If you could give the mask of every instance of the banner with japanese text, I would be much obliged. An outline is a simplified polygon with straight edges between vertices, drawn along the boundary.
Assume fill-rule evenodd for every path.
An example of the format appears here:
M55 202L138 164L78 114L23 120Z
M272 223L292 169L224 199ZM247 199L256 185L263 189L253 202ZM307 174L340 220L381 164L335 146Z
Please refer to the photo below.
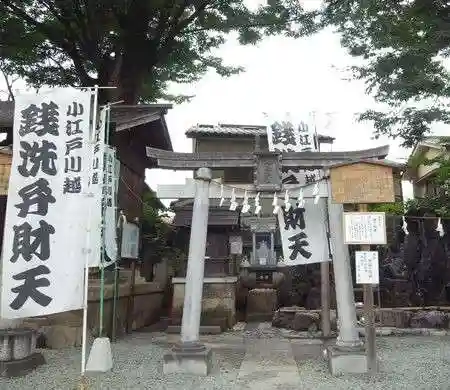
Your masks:
M35 95L17 95L15 102L13 155L2 251L2 280L1 317L10 319L44 315L83 308L84 269L87 237L86 198L89 166L91 162L91 149L89 145L92 92L65 88Z
M105 149L105 164L104 179L103 202L104 218L105 222L104 239L105 252L104 265L106 267L110 265L116 261L118 256L117 235L117 196L120 165L117 160L116 156L116 152L114 148L107 146Z
M278 219L284 259L283 264L288 266L310 264L330 261L327 231L326 199L322 197L316 205L313 198L307 198L303 207L296 206L295 204L287 210L283 205L278 214Z
M267 128L267 134L269 150L277 152L297 152L318 151L318 142L313 126L301 120L295 121L291 119L281 120L270 118ZM320 170L314 169L295 168L291 167L284 167L282 173L282 184L293 184L306 185L320 179L323 174Z
M104 107L99 110L98 121L93 135L93 139L91 143L92 153L91 151L92 165L89 192L93 195L90 199L91 203L91 209L90 230L91 234L90 241L91 250L89 260L89 267L99 267L101 260L101 252L103 249L103 215L102 202L105 183L104 173L105 165L104 161L105 147L105 135L107 124L107 111L109 108Z

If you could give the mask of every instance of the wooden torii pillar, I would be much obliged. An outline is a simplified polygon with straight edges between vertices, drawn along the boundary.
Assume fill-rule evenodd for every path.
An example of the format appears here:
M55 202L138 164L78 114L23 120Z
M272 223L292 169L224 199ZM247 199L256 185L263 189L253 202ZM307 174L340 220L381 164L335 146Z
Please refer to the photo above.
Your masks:
M204 257L206 245L209 198L221 197L217 190L210 186L213 169L248 167L254 168L254 183L243 187L241 191L261 192L261 197L272 196L274 192L279 192L296 186L282 186L282 167L324 170L336 164L360 160L381 159L387 156L390 147L385 146L366 150L349 152L278 152L256 151L251 153L217 152L187 153L177 153L146 147L147 155L158 168L177 170L195 170L195 179L191 186L182 188L178 186L179 193L172 188L157 190L157 195L161 197L194 197L194 205L190 239L181 335L181 343L175 346L164 358L164 373L184 372L207 376L211 368L211 352L199 342L199 331L203 285ZM331 242L334 254L333 262L340 265L334 267L336 290L347 294L337 294L336 298L340 323L338 339L336 345L345 353L351 355L353 350L358 354L362 345L356 327L356 314L350 268L348 249L342 239L342 205L332 203L329 196L328 201L331 232ZM328 196L328 188L327 187L322 195Z

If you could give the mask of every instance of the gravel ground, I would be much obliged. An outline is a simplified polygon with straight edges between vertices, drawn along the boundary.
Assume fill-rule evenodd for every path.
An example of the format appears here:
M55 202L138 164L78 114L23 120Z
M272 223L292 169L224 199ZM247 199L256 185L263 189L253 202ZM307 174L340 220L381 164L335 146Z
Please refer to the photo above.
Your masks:
M444 361L444 354L450 359L450 338L415 336L378 338L377 343L381 365L381 373L371 378L367 376L351 377L331 377L328 372L326 362L320 358L312 360L310 355L302 356L298 351L302 347L293 339L287 344L298 369L298 378L295 385L273 384L269 387L261 385L261 378L247 381L239 370L244 359L252 359L246 351L255 341L250 337L245 337L246 341L240 345L236 345L236 334L230 336L232 343L226 343L227 336L222 334L215 345L216 366L211 376L205 378L176 374L164 376L162 372L163 353L168 349L163 343L152 343L155 339L155 335L150 333L136 333L132 336L113 344L114 366L113 372L89 379L89 389L114 389L191 390L263 389L267 388L285 390L295 389L314 390L357 390L361 389L378 390L426 389L441 390L450 389L450 364ZM80 349L73 348L60 351L43 350L48 363L26 377L8 380L0 379L0 389L17 390L31 389L54 390L76 389L79 382ZM268 367L267 373L270 377L270 361L262 363L254 362Z

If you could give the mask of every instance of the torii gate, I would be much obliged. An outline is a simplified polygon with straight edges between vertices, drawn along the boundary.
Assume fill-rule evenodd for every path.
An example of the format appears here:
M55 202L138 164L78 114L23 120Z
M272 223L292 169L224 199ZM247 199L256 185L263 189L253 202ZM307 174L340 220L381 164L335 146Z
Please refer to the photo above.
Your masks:
M207 375L211 367L211 352L199 342L199 334L204 271L204 258L206 247L209 206L209 198L221 198L221 194L216 185L211 187L212 169L250 167L254 169L254 183L249 185L233 186L241 188L242 194L236 193L236 197L242 197L245 190L251 193L261 192L261 197L269 197L274 193L298 187L298 185L282 185L282 167L325 170L334 165L354 161L382 159L388 155L389 145L360 151L340 152L280 152L256 151L247 153L223 152L179 153L146 147L147 155L153 162L155 167L173 170L195 170L195 179L186 181L186 185L163 185L157 187L157 197L166 199L185 198L193 198L194 202L190 238L181 334L181 343L177 345L164 358L164 372L188 372L201 375ZM340 324L336 346L351 355L360 355L362 346L356 327L357 322L352 279L348 250L345 244L342 226L343 205L333 203L328 195L330 187L329 182L322 181L319 187L319 195L328 198L329 219L332 232L331 239L333 250L333 267L335 279L336 298ZM305 187L304 197L312 197L312 188Z

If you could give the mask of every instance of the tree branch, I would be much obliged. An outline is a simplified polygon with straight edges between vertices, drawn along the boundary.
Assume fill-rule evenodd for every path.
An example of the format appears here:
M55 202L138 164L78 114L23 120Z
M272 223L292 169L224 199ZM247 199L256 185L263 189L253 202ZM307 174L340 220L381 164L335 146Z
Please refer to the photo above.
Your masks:
M182 32L184 28L194 21L201 13L205 11L208 6L215 2L206 0L196 7L195 11L187 18L181 22L179 21L189 0L184 1L185 6L180 8L180 12L179 12L175 21L176 25L170 32L167 37L161 45L158 51L158 62L167 58L167 55L172 51L175 40L178 34Z
M8 92L8 101L15 101L14 94L12 87L12 82L10 81L4 68L3 65L0 65L0 72L2 73Z
M10 12L16 16L22 19L40 31L51 41L62 48L69 56L73 61L77 73L83 85L89 86L93 84L93 79L88 74L84 66L84 61L77 49L74 43L69 41L66 36L64 40L60 38L59 34L44 24L29 16L27 12L21 8L16 6L11 0L1 0L0 4L3 3L5 7L9 8Z

